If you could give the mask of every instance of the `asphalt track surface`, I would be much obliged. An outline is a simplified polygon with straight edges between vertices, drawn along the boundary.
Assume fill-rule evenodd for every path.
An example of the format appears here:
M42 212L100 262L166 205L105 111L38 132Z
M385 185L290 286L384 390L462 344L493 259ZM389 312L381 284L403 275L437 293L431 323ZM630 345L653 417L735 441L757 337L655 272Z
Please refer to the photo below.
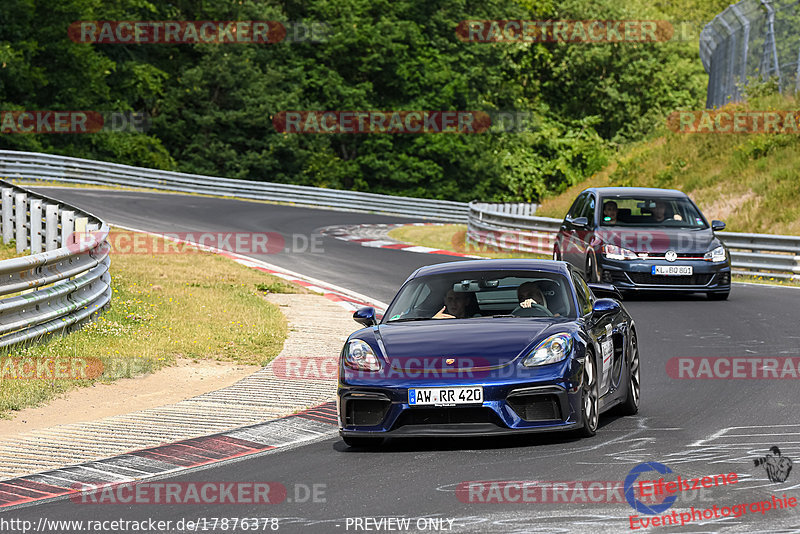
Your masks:
M221 517L280 518L279 532L387 532L399 529L378 529L374 523L356 523L355 518L411 518L410 531L421 531L417 518L453 519L442 524L452 532L632 532L628 517L636 512L625 502L595 503L572 491L549 497L559 502L497 503L461 502L454 489L463 481L606 481L621 481L640 462L661 462L685 478L736 472L740 483L687 494L667 512L763 501L775 496L800 497L800 467L783 483L772 483L753 461L778 445L786 458L800 459L800 419L797 380L676 380L665 373L668 359L685 356L800 357L800 290L736 284L728 302L711 302L700 296L629 300L624 303L637 322L642 363L642 399L639 416L623 418L605 415L595 438L580 440L561 434L508 438L391 440L379 452L350 449L335 435L292 449L184 472L165 481L278 481L288 488L291 501L296 485L324 485L324 502L285 502L268 505L81 505L62 499L0 513L0 519L57 520L163 519L172 520ZM402 218L170 194L48 188L46 193L86 209L114 224L161 232L236 231L310 235L323 225L404 222ZM295 251L254 257L388 302L405 277L419 266L454 258L366 247L330 238L322 238L323 252ZM800 508L749 512L740 518L652 528L656 532L800 532ZM199 532L227 532L220 527Z

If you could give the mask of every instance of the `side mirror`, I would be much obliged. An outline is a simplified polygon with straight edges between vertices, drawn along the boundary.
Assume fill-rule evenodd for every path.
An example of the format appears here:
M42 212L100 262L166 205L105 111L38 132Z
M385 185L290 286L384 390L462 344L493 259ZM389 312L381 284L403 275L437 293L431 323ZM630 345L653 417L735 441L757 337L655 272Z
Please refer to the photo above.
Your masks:
M358 323L366 327L369 327L377 324L374 307L363 307L353 312L353 319Z
M595 318L598 318L607 315L616 313L620 311L621 307L618 301L607 298L602 298L595 301L593 307L592 312Z
M721 231L725 229L726 228L726 224L722 221L716 220L712 220L711 225L713 231Z
M587 228L589 224L588 218L584 217L578 217L574 219L571 222L574 226L582 228Z
M614 285L605 283L598 283L594 282L588 284L594 295L602 299L613 299L622 300L623 298L620 292Z

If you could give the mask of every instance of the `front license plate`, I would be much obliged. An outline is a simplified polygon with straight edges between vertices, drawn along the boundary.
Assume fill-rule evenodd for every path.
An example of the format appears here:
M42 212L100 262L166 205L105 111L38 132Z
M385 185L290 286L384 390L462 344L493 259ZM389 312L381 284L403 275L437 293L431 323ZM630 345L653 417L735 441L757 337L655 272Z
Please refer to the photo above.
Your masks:
M667 265L657 265L652 267L652 274L655 275L678 276L691 276L693 273L693 266Z
M483 402L483 391L481 386L471 386L467 387L418 388L409 388L408 393L409 405L414 406L430 405L441 406L453 406L463 404L479 404Z

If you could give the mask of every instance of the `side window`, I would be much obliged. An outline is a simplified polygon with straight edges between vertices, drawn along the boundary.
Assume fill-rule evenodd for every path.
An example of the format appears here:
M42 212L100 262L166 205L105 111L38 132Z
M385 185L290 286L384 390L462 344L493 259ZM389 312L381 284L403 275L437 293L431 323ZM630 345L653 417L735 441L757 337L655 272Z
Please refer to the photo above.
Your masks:
M586 194L581 194L576 200L573 204L569 212L568 216L573 219L581 216L581 213L583 210L586 198Z
M573 282L576 288L576 293L577 295L580 315L585 315L591 312L592 308L592 302L593 300L591 291L581 275L573 271L572 274Z

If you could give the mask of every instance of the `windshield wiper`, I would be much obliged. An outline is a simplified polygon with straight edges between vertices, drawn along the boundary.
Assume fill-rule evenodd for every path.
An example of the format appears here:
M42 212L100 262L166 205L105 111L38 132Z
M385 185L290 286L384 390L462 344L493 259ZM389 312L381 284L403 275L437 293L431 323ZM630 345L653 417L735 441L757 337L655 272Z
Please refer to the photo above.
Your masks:
M403 318L391 320L387 321L387 324L390 323L408 322L415 321L427 320L431 320L433 318L427 317L415 317L411 318Z
M511 314L495 314L497 315L492 315L492 318L512 318L519 317Z

